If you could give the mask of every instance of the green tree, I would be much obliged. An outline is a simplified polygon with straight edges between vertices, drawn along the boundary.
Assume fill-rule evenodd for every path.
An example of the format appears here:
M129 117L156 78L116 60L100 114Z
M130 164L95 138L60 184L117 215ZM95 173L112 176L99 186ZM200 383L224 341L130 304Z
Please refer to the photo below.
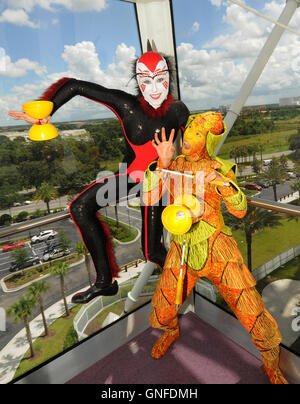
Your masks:
M69 315L70 317L70 312L68 306L66 298L65 289L65 277L67 273L70 269L70 267L69 263L60 261L58 261L53 263L50 268L50 272L52 276L58 276L60 280L61 292L65 308L67 318Z
M279 161L281 166L283 170L287 171L288 169L288 162L289 160L287 156L285 155L281 155Z
M296 181L291 184L291 188L294 192L298 192L298 200L300 205L300 180L298 180Z
M256 158L256 153L259 152L260 148L259 150L259 145L256 143L252 143L254 144L251 144L248 146L249 150L252 155L253 162Z
M15 262L18 266L19 268L23 268L27 263L29 256L29 254L25 247L20 247L14 250L13 250L11 255Z
M118 208L117 203L114 208L115 210L116 225L118 229L120 226L119 221Z
M283 182L286 177L286 170L285 170L277 159L273 158L271 163L263 173L262 178L270 183L273 189L274 195L274 200L276 201L278 200L277 193L277 185Z
M297 134L292 135L289 140L290 148L291 150L295 151L295 156L298 160L300 157L300 129L299 129Z
M22 296L19 301L14 304L7 309L7 316L13 316L15 321L19 323L23 320L25 325L27 340L29 344L30 350L30 356L34 358L34 350L33 345L32 336L29 323L29 319L32 315L32 312L36 304L36 300L32 297Z
M263 163L263 153L265 146L266 145L262 142L259 142L258 145L258 149L260 153L261 163L262 165Z
M60 229L58 233L58 236L59 244L62 250L65 252L70 249L72 241L71 240L66 234L64 229Z
M260 231L267 227L273 227L283 225L280 221L280 216L276 213L267 211L269 210L249 206L246 215L241 219L237 218L226 211L224 214L224 218L227 225L233 230L241 230L244 232L247 245L247 259L248 267L252 272L252 245L253 235L258 231Z
M3 226L11 224L12 220L12 217L11 216L7 214L4 214L0 216L0 226Z
M252 163L252 165L253 171L257 174L259 174L261 172L262 168L262 166L260 162L255 158L254 159Z
M50 184L46 182L43 182L40 187L36 192L33 199L36 200L40 200L46 203L47 207L48 214L50 214L50 201L57 198L58 197L58 193L56 189Z
M25 220L29 215L30 214L26 211L22 211L18 213L16 220L17 222L21 222Z
M40 281L35 282L27 288L30 297L31 297L36 301L39 303L41 313L45 332L45 336L48 336L49 332L48 333L48 328L44 310L43 294L47 292L50 288L50 286L44 280L40 280Z
M85 246L83 242L78 242L75 247L75 251L79 258L84 256L85 260L85 266L88 276L89 283L92 288L92 282L90 268L90 256L89 252Z

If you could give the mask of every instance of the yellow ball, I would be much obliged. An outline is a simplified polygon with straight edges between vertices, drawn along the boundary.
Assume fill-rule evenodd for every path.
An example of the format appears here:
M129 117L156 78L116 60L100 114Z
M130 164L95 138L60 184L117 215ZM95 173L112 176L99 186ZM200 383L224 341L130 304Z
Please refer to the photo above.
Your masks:
M175 198L174 205L179 206L183 205L187 207L191 212L193 217L197 217L201 216L202 208L201 204L198 198L195 196L191 194L183 194Z
M191 214L188 208L184 206L180 206L170 205L163 210L162 217L162 222L165 228L171 233L175 235L180 235L184 234L189 231L192 225L192 219Z
M23 111L29 115L31 117L37 119L43 119L47 117L51 114L54 105L53 102L49 101L32 101L34 102L30 102L23 104Z
M30 130L29 133L29 139L35 141L45 141L50 140L58 136L58 132L56 128L51 124L46 124L42 125L33 125Z

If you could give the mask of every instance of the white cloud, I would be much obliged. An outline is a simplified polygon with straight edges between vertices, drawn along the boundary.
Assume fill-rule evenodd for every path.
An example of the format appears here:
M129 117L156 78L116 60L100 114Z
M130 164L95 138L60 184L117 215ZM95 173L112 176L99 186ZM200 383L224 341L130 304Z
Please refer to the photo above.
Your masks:
M15 86L10 93L0 97L0 105L5 105L0 111L0 122L9 124L16 123L6 116L9 110L19 110L23 103L37 98L52 84L63 77L71 77L100 84L108 88L120 89L131 93L135 93L134 82L127 86L131 76L131 66L132 62L136 57L136 51L134 47L128 47L123 43L118 46L115 53L115 63L110 64L105 72L101 67L101 61L92 42L84 41L71 46L69 45L65 46L62 57L66 63L67 67L66 71L48 75L43 75L41 81L37 84L28 84L24 86ZM55 115L55 121L99 118L107 116L109 112L108 107L103 107L99 104L88 100L82 97L76 97L61 108ZM38 72L38 66L36 66Z
M4 0L4 2L8 7L21 8L29 12L31 12L35 6L38 6L48 10L53 10L55 6L61 6L73 11L101 11L107 7L107 3L106 0Z
M197 21L195 22L194 23L191 30L193 31L191 32L198 32L200 27L200 25Z
M7 9L5 10L4 10L0 17L0 22L12 23L13 24L20 26L27 26L31 28L38 28L40 24L33 23L33 22L29 20L29 17L27 13L22 9L15 10L13 9Z
M211 4L215 6L220 7L222 5L223 1L221 0L210 0Z
M37 6L53 12L57 10L57 7L63 7L73 12L79 12L94 11L99 12L103 10L107 7L107 0L3 0L7 7L2 13L0 17L0 23L3 22L10 23L21 26L26 26L32 28L39 28L39 24L31 21L29 16L33 9Z
M41 65L37 62L24 58L20 59L15 62L12 62L10 57L7 54L6 56L5 51L0 53L2 54L1 61L0 76L15 78L24 76L30 71L32 71L39 76L43 76L47 71L46 67Z
M208 108L231 103L235 98L252 65L263 46L273 25L264 20L228 3L224 3L224 21L228 29L223 29L223 33L205 44L201 49L187 41L177 47L178 59L180 70L181 97L190 109ZM38 84L21 87L15 87L10 94L0 97L0 115L0 122L13 123L5 117L8 110L20 108L22 103L36 98L51 84L64 76L76 78L101 84L108 88L115 88L130 92L134 92L133 80L130 86L126 87L131 75L130 69L132 61L136 55L135 47L129 47L123 43L117 46L112 62L105 71L101 65L101 56L97 52L94 43L89 41L83 41L72 45L66 45L62 57L66 64L65 71L47 75L43 67L30 61L26 61L12 63L10 59L4 59L11 63L9 70L17 72L22 66L24 71L29 71L30 67L42 77ZM300 40L297 36L287 32L283 37L248 100L247 104L258 104L278 102L279 98L292 95L300 95ZM76 97L55 113L55 121L100 118L107 115L108 109L81 97ZM282 11L285 1L279 0L272 0L265 3L265 12L277 19ZM292 20L293 25L299 20L299 12Z
M273 25L233 4L228 2L210 1L217 7L222 4L226 7L223 20L227 27L222 34L203 45L202 49L198 49L190 43L181 43L177 49L180 72L181 95L183 99L192 110L202 107L207 108L224 104L230 104L235 98L243 82L247 76L255 60L266 41ZM285 33L262 74L247 102L249 104L278 102L279 98L292 95L300 95L300 40L296 35ZM285 1L281 0L265 2L264 9L265 13L277 19L284 8ZM292 20L291 25L300 24L300 13L296 13Z

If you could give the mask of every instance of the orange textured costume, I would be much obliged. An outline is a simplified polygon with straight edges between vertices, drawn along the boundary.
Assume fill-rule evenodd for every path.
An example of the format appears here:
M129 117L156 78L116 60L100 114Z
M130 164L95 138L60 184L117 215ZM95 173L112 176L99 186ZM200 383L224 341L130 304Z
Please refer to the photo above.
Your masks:
M192 228L185 235L172 235L168 255L152 301L153 309L149 320L152 327L166 331L153 347L152 356L157 359L164 355L169 347L179 336L179 330L177 314L179 309L175 307L176 290L181 264L182 252L184 239L186 239L186 245L184 263L184 281L181 305L185 301L200 278L206 277L214 284L241 323L250 334L253 342L260 351L264 368L272 384L286 384L287 382L279 368L279 359L281 336L276 322L266 309L261 297L255 288L256 282L246 265L229 228L225 225L221 211L221 205L223 201L229 212L240 219L246 214L247 206L246 197L236 184L236 165L212 155L225 133L222 115L210 112L190 117L186 128L183 141L182 155L166 163L162 157L167 149L169 154L171 145L163 138L161 143L156 136L157 147L159 156L158 167L183 173L187 172L195 174L200 171L205 172L206 177L202 216L193 218ZM170 179L170 175L155 170L150 166L145 175L143 200L146 205L155 204L168 193L171 203L173 203L177 187ZM210 183L216 178L227 183L227 186L217 186ZM194 180L190 192L203 200L203 195L197 195L197 188Z

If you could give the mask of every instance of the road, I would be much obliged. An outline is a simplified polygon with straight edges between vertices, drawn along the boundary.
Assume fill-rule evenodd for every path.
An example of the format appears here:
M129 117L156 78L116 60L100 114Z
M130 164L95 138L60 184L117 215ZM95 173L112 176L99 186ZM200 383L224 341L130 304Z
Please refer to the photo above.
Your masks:
M46 204L44 202L38 201L31 201L29 205L22 204L24 205L16 207L12 207L9 209L5 209L0 211L0 216L4 214L8 214L11 216L15 216L22 211L25 211L29 213L32 213L37 210L46 210L47 208ZM56 199L50 202L50 209L58 208L63 207L61 208L66 208L69 204L69 198L68 196L64 196Z
M79 290L88 286L88 277L84 264L79 264L70 270L65 279L65 290L67 295L74 294ZM139 258L143 258L141 247L140 236L134 243L124 245L120 244L116 244L115 250L117 262L120 267ZM58 232L62 227L66 234L72 241L72 249L78 241L81 241L80 235L72 221L69 219L52 225L42 226L37 230L45 230L52 229ZM60 284L57 278L50 277L45 279L51 288L44 296L44 303L46 309L53 304L61 299ZM118 207L119 220L126 223L129 223L140 230L142 224L140 211L133 209L129 209L126 207ZM9 342L12 337L24 327L24 325L15 323L11 318L7 318L7 332L0 332L0 350ZM0 287L0 307L7 308L16 302L26 292L26 288L18 292L4 293ZM10 260L9 253L0 253L0 261L1 267L0 277L2 278L9 273L8 268L4 269ZM115 212L113 207L109 207L99 212L108 216L115 219ZM45 242L33 247L36 252L42 251L45 246ZM34 317L39 314L38 308L33 314ZM18 237L28 236L28 233L18 235ZM95 272L92 270L92 276L95 277ZM25 247L30 249L29 244Z
M286 196L294 193L294 192L291 188L291 182L293 181L286 181L285 183L277 185L277 195L278 201L282 198ZM275 201L273 187L269 187L265 189L264 189L257 195L254 197L258 198L265 199L263 200Z

